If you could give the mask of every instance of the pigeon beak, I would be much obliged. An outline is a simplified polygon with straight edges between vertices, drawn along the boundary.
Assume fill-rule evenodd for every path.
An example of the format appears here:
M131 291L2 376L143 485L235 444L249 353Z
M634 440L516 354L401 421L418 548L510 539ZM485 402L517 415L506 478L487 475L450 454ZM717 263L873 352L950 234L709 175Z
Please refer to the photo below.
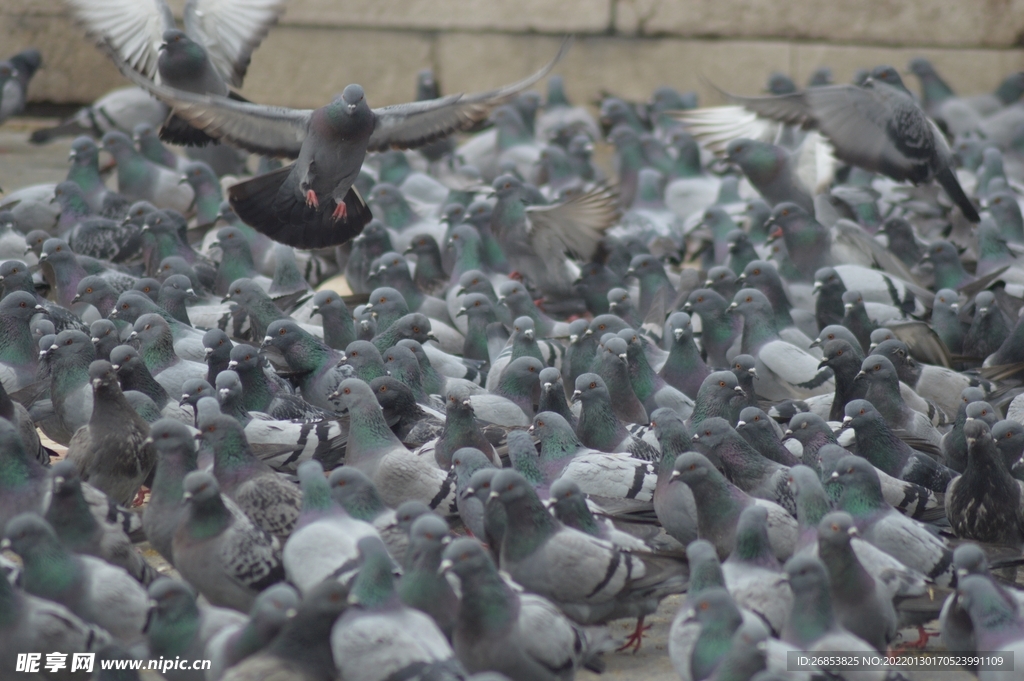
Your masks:
M986 314L990 308L986 307L979 307L977 311L977 312L981 314Z
M848 303L844 304L844 309L847 313L851 311L853 308L853 304L851 303Z
M830 479L833 480L837 480L839 477L839 471L835 471L831 474Z
M403 250L402 254L405 255L413 252L415 248L411 245L404 250Z
M450 571L453 567L453 562L449 559L443 559L439 565L438 574L445 574Z
M670 480L675 480L681 477L681 473L679 471L675 470L674 470L670 476Z
M77 157L77 153L76 151L72 149L69 153L68 158L69 161L74 161Z
M54 487L59 492L66 479L62 476L55 476L53 480Z
M179 406L185 406L191 396L188 394L183 394L180 400L179 401Z
M691 439L691 441L695 442L699 442L700 439L700 435L698 434L694 434Z
M178 185L184 184L188 182L188 180L187 176L183 175L178 179Z
M457 312L456 317L466 316L467 314L467 310L465 307L461 307Z
M488 500L493 500L499 498L500 494L496 491L492 491L488 497Z
M462 402L463 406L464 406L468 408L472 408L472 404L471 400L467 399Z
M7 551L11 549L11 542L9 538L5 538L0 541L0 551Z
M150 445L155 443L153 442L155 442L151 436L149 436L144 439L143 444L146 445Z
M465 294L466 292L466 288L461 286L460 286L458 290L456 292L456 296L461 296Z
M784 437L792 437L794 434L792 430L793 429L787 429L784 433Z
M542 387L545 391L549 391L553 388L553 383L549 382L544 382L546 383L543 383Z
M821 369L827 366L828 364L828 359L822 359L819 363L817 369Z
M267 335L264 339L260 347L264 347L269 344L273 342L271 341L273 340L271 336Z
M749 375L756 378L757 376L757 369L752 367L747 370L748 375Z
M127 340L131 341L136 339L138 336L138 332L134 331L132 331L129 335Z
M822 339L820 338L815 338L817 339L813 340L809 346L810 348L819 347L822 343Z
M673 335L676 341L679 341L684 334L685 333L685 329L680 328L678 329L674 329L673 331Z
M35 311L40 312L46 312L46 308L41 305L37 304L34 309Z
M504 303L505 299L505 296L503 295L499 295L497 298L497 302L500 304Z
M534 331L529 329L528 329L522 334L529 340L533 340L534 338Z
M693 311L693 307L691 303L687 302L682 305L682 310L688 313L690 313Z
M92 379L91 384L94 388L96 388L100 386L102 382L102 378L96 378Z
M858 531L856 527L855 526L851 526L847 531L848 535L852 537L858 536Z
M703 286L705 288L711 288L713 285L714 281L710 279L706 279Z
M575 334L570 334L569 339L570 344L576 344L576 343L579 339L579 335Z
M207 358L208 357L214 353L214 348L209 348L209 347L204 349L204 354Z
M731 313L735 312L738 308L738 304L734 302L728 306L727 311L727 312Z
M334 391L328 395L328 399L336 399L340 397L340 393L336 390Z
M626 353L622 353L617 356L624 362L627 362L627 355Z
M741 283L746 281L746 277L745 273L741 273L741 274L737 276L736 283Z
M579 390L575 390L572 395L571 398L571 402L575 403L581 399L582 392Z
M842 423L843 428L845 428L849 427L849 424L852 423L853 418L850 416L844 416Z
M71 302L73 304L74 304L81 301L81 296L80 294L76 294L73 298Z
M230 360L228 363L227 368L232 370L236 368L238 366L238 362L235 360Z
M746 423L746 422L742 420L738 420L735 427L737 429L747 424Z
M530 425L527 429L527 432L532 435L534 434L535 430L535 429L534 425Z
M631 268L628 268L624 274L624 277L635 277L636 275L635 269Z
M226 398L230 392L228 388L223 388L219 390L218 389L218 393L221 398Z
M867 375L866 371L861 370L856 374L855 379L856 380L860 380L866 377Z
M586 337L594 334L593 330L588 328L584 333L584 337Z
M738 386L734 387L734 391L737 395L746 397L746 394L742 387Z
M432 333L428 333L426 337L428 341L429 340L432 341L439 342L438 338L433 334Z
M39 262L43 262L47 260L47 254L45 253L41 253L38 257ZM31 250L31 248L28 249ZM28 252L27 250L26 253Z
M182 499L183 501L187 501L191 499L193 495L190 491L184 491L182 495Z
M822 288L822 282L815 282L812 288L812 294L818 294Z

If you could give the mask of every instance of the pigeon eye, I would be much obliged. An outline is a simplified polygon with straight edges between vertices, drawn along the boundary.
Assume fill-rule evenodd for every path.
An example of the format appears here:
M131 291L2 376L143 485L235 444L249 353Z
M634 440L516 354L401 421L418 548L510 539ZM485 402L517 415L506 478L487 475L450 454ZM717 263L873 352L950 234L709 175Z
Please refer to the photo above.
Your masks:
M696 464L692 464L689 466L689 470L691 470L691 471L696 469Z
M880 371L881 368L880 365L875 365L874 370L876 371Z
M843 352L842 350L838 350L836 353L836 356L842 356Z
M20 307L24 308L28 306L27 305L25 302L21 302L20 305Z
M752 302L752 297L748 296L745 300L747 302Z
M760 270L761 269L755 269L753 272L754 275L758 275L761 273Z
M344 394L349 394L351 393L351 389L349 388L345 388L343 391Z
M74 344L72 339L68 339L65 344L68 345Z
M719 385L721 386L719 387L725 387L726 385L727 384L723 381L720 381Z
M596 382L591 382L590 386L588 386L592 389L596 388Z
M380 388L380 392L382 392L382 393L387 391L387 386L381 386Z
M418 333L420 332L420 328L418 326L414 326L413 328L413 332Z

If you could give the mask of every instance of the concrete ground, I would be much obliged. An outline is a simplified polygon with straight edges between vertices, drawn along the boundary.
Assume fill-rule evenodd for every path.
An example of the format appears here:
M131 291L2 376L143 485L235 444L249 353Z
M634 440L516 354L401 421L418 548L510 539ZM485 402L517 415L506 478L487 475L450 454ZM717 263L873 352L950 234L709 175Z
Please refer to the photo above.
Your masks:
M0 127L0 186L7 192L35 183L58 182L65 178L70 140L61 140L42 147L27 144L27 135L33 129L51 122L39 119L15 119ZM684 596L674 596L664 600L657 612L645 621L652 626L645 636L643 646L637 653L617 652L606 654L607 669L601 676L584 670L576 676L581 681L674 681L678 678L668 657L668 636L671 623L683 600ZM971 681L975 676L963 671L943 672L908 672L904 674L911 681ZM174 574L173 568L145 543L142 548L148 560L163 573ZM620 620L609 625L616 640L622 640L633 631L634 621ZM146 681L157 681L162 677L154 673L146 673ZM933 632L937 631L937 621L927 627ZM928 648L936 648L937 640L932 638Z

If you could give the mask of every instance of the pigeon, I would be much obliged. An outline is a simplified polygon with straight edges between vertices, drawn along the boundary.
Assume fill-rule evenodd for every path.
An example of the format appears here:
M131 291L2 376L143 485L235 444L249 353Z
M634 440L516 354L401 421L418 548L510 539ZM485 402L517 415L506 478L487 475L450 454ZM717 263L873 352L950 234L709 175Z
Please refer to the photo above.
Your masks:
M327 580L314 588L298 605L293 616L286 618L277 636L271 640L265 649L251 655L227 670L221 678L225 681L244 681L279 676L300 681L332 681L338 676L332 653L330 639L333 625L340 615L348 606L348 595L345 588L339 581Z
M397 563L401 564L408 544L408 535L399 528L396 511L385 505L373 483L359 470L349 467L338 467L328 477L332 498L340 504L352 518L369 523L375 528Z
M672 484L685 484L690 488L697 503L698 537L712 542L722 560L731 554L736 544L736 526L743 509L752 505L763 506L768 509L769 540L774 554L778 559L785 559L792 555L797 541L797 522L784 508L772 502L751 497L730 483L711 463L706 457L696 452L687 452L677 456L672 477Z
M436 466L432 456L408 451L388 428L380 408L368 385L359 379L351 378L343 380L338 389L340 405L349 413L350 423L345 464L359 470L370 478L386 504L395 507L405 501L415 499L447 513L451 512L454 499L454 485L449 475Z
M464 447L473 447L484 453L495 463L499 458L493 445L487 439L476 418L472 398L462 386L454 386L447 391L444 427L434 446L434 457L439 468L446 469L451 466L452 457L457 450Z
M666 321L672 340L669 354L659 373L662 379L694 400L703 381L711 372L694 341L694 335L690 315L685 312L674 312Z
M863 398L872 404L894 431L905 431L907 436L922 440L932 447L938 449L941 445L941 436L927 415L909 407L901 392L897 373L891 362L881 355L869 355L862 363L860 372L856 376L856 381L866 381L868 386Z
M503 103L547 74L560 58L564 47L552 62L524 81L496 90L469 96L460 95L373 110L366 103L363 87L352 83L330 104L315 110L281 109L270 119L265 106L233 101L219 94L194 94L173 86L154 83L132 71L118 54L113 55L125 75L173 108L177 116L219 140L265 155L298 158L296 163L234 186L228 193L235 214L262 233L295 247L306 248L341 244L355 236L370 219L370 211L356 190L350 193L366 152L394 147L414 147L438 139L485 118L493 107ZM327 146L336 147L330 154L323 153ZM341 164L339 158L351 159Z
M88 423L77 431L68 444L67 459L73 463L82 480L103 491L118 503L128 505L132 503L140 487L150 474L156 459L155 451L146 441L149 429L148 424L130 408L122 392L111 364L103 360L95 360L89 367L88 372L94 395L91 418Z
M1024 543L1024 504L1021 499L1024 491L1020 481L1014 479L1006 467L988 426L980 419L968 419L964 427L968 448L967 465L962 475L953 479L945 490L946 516L955 534L961 538L1018 547Z
M494 476L491 495L505 508L508 523L501 546L499 566L528 591L549 599L573 620L585 624L631 616L641 618L632 645L638 645L643 617L655 609L660 599L680 589L682 577L674 560L624 552L609 543L563 525L550 515L527 482L517 472L505 470ZM556 570L553 565L564 566Z
M1005 653L1015 654L1024 648L1024 627L1018 609L1013 607L990 579L982 575L970 574L958 585L956 594L957 602L969 615L973 627L978 650L991 651L996 654ZM988 669L979 672L979 679L986 681L1008 681L1013 678L1015 672L1003 669L997 670Z
M860 535L866 540L911 568L921 572L941 586L955 584L956 576L952 566L952 552L941 538L933 534L920 523L903 515L890 506L883 498L877 473L867 460L854 456L848 456L841 459L831 477L842 486L842 494L838 502L838 507L852 516Z
M296 486L277 473L267 464L256 457L251 448L241 424L230 416L218 414L208 418L201 416L198 425L203 446L213 451L213 473L216 477L219 488L228 497L264 531L282 541L288 538L294 529L299 517L302 494Z
M197 468L197 457L194 438L191 430L182 423L169 419L163 419L151 425L149 436L156 454L156 463L148 502L143 512L143 527L147 540L167 561L173 564L172 539L185 508L182 502L184 476Z
M69 655L95 653L111 642L110 635L102 629L83 620L59 603L32 595L15 587L6 579L0 579L0 600L3 618L3 642L0 646L0 663L9 669L15 669L19 654L36 653L42 656L58 651Z
M83 620L96 625L124 645L131 645L141 640L147 615L148 600L143 586L122 569L95 557L78 555L63 547L47 522L35 514L26 513L15 517L6 525L2 547L14 551L23 561L21 583L26 592L61 604Z
M345 373L337 367L343 357L342 353L329 347L321 340L304 331L292 320L278 320L271 323L260 349L274 348L282 354L290 370L297 375L295 381L304 399L311 404L329 412L334 412L336 407L329 398Z
M596 374L587 373L578 377L572 398L573 402L580 402L582 406L576 430L582 445L602 451L628 453L639 459L652 460L657 459L657 447L643 438L643 434L635 435L623 424L613 409L610 393L604 381ZM640 423L648 423L646 413L641 406L644 418Z
M538 462L544 481L548 484L559 478L576 482L586 494L615 499L633 499L644 502L651 500L657 478L655 466L649 462L624 453L608 453L587 448L575 435L564 418L552 412L542 412L534 418L530 432L540 440L540 454Z
M404 557L402 577L397 586L397 593L404 604L417 609L431 617L448 640L452 640L452 632L455 625L459 599L441 571L442 554L453 538L445 521L432 513L427 513L414 520L409 530L409 545Z
M50 465L50 451L42 445L39 435L28 411L24 406L13 400L0 383L0 416L15 427L25 449L43 466Z
M95 556L122 568L142 584L147 586L158 577L158 573L146 562L142 554L134 548L128 535L121 526L113 524L101 525L93 516L83 492L82 483L73 462L63 461L53 467L51 472L53 491L45 517L64 546L75 553Z
M174 564L179 573L213 605L249 612L260 590L285 579L279 545L276 539L262 530L228 499L220 494L219 487L212 474L202 471L193 471L185 476L183 498L187 509L181 518L172 541Z
M423 674L439 680L455 680L465 677L465 672L444 635L428 615L402 604L395 589L391 561L380 538L366 537L358 542L362 565L349 594L349 606L333 626L331 633L331 648L340 677L357 681L380 681L413 673Z
M863 85L830 85L773 97L729 97L749 110L782 123L817 129L830 141L837 159L868 170L883 173L899 181L908 180L918 185L935 178L969 221L979 222L978 212L964 192L952 169L952 155L943 135L914 100L894 67L880 66L872 71L870 79ZM866 138L873 141L868 147L861 144Z
M939 463L929 455L914 450L896 435L882 416L868 400L853 400L847 404L843 425L853 429L856 435L857 452L886 474L924 487L938 493L944 493L955 472Z
M533 594L519 593L501 577L490 556L477 540L463 537L454 541L444 549L443 571L457 577L463 595L459 605L452 641L456 655L468 672L494 671L502 673L513 681L570 679L594 652L595 633L573 624L547 599Z
M765 413L756 407L745 407L740 413L735 430L756 450L764 457L779 464L786 466L796 465L801 462L782 443L780 437L780 427Z
M243 626L247 618L235 611L207 605L201 606L196 602L196 594L186 583L167 578L163 578L149 586L148 593L152 606L146 629L146 638L150 657L182 657L201 658L205 656L207 643L225 629ZM167 678L179 681L201 680L205 678L205 674L195 674L193 670L167 670Z
M211 678L221 678L224 674L225 670L266 648L282 630L293 614L297 614L299 596L295 589L289 585L281 583L268 588L258 596L248 618L244 618L242 622L221 627L206 643L205 652L211 663L209 671Z
M328 346L338 350L342 350L355 340L355 332L351 314L341 297L336 292L328 290L321 290L314 295L313 300L312 314L319 314L323 322L323 337Z
M376 530L366 522L352 518L332 497L331 490L320 463L310 459L299 466L298 475L302 491L302 509L294 529L282 548L282 561L287 579L303 595L325 579L337 579L347 584L355 577L358 554L356 544L362 536L377 536Z
M792 606L792 595L785 583L781 566L773 553L768 534L768 511L764 507L753 505L745 507L740 514L736 530L736 546L721 566L726 588L738 605L751 611L763 619L774 632L781 633Z
M118 192L131 201L148 201L159 208L173 209L181 213L187 212L195 197L193 189L187 184L178 182L178 173L170 169L152 162L138 152L127 135L118 131L110 131L103 135L102 148L113 156L117 165Z

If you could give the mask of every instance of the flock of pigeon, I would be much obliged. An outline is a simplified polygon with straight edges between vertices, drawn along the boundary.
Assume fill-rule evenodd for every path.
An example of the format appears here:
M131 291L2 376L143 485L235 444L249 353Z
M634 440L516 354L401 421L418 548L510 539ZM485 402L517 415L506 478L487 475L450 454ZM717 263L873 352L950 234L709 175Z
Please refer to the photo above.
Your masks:
M89 34L133 82L31 140L75 135L66 182L19 188L0 199L0 517L5 578L0 581L0 675L9 679L19 655L41 653L40 678L82 678L48 654L96 653L98 660L211 660L211 669L168 669L168 681L572 680L579 669L601 670L608 650L641 648L646 617L670 594L687 594L671 628L668 655L683 680L901 679L896 668L791 670L789 651L876 653L924 646L938 618L942 648L954 653L1024 654L1024 594L1014 583L1024 543L1024 241L1024 73L1011 74L992 96L957 97L926 60L911 62L922 95L909 92L894 67L879 67L839 86L823 68L802 91L785 75L772 74L765 97L728 96L734 105L697 109L695 95L660 87L646 103L603 95L598 117L568 101L553 62L521 82L480 94L442 96L429 70L418 74L416 103L371 109L359 84L320 109L305 111L249 103L237 94L251 54L284 9L284 0L188 0L181 31L163 1L66 0ZM0 64L0 119L19 112L41 54L29 49ZM615 174L609 178L592 162L593 144L614 144ZM174 578L159 574L138 549L144 540L175 568ZM634 635L616 642L605 623L635 618ZM1020 679L1021 672L980 666L980 681ZM138 679L97 665L94 679ZM547 96L530 89L546 76Z

